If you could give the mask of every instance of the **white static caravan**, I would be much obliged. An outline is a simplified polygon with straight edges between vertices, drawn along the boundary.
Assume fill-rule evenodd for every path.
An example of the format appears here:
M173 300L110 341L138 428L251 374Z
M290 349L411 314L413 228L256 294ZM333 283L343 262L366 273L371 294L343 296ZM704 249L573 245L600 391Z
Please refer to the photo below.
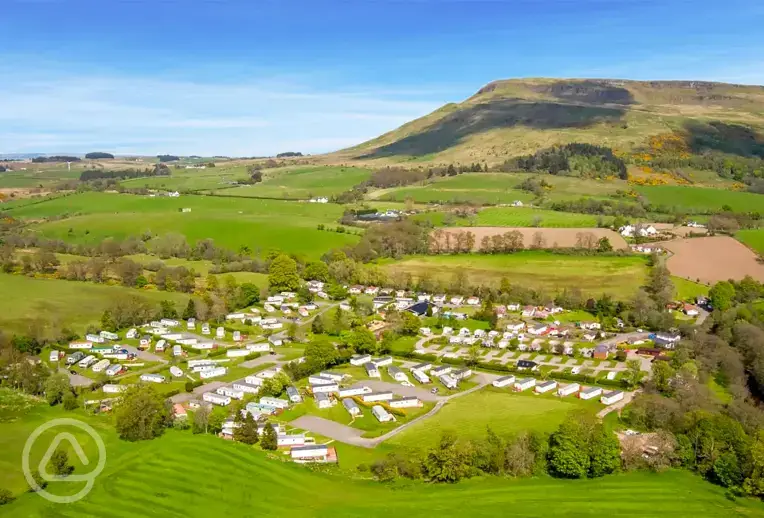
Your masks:
M195 330L196 326L196 322L195 318L189 318L187 322L187 330Z
M110 384L107 384L103 385L102 389L104 393L119 393L127 389L128 388L124 385Z
M458 388L458 381L452 377L448 374L445 374L438 377L439 381L447 388L452 390Z
M394 420L394 417L389 413L380 405L376 405L372 407L372 414L381 422L388 422Z
M589 387L584 389L579 392L579 398L585 400L592 399L600 396L603 392L602 388L598 387Z
M50 352L49 356L49 360L50 362L54 362L59 360L59 351L54 350Z
M149 373L140 375L140 380L145 382L162 383L165 381L165 377L163 375L152 373Z
M92 355L89 355L79 361L78 364L79 367L84 369L89 367L98 361L96 357Z
M292 386L288 386L287 388L286 386L286 391L287 395L292 403L298 403L302 402L302 397L296 387Z
M158 352L164 352L166 344L167 344L166 340L162 339L156 343L155 347L155 351Z
M320 374L322 377L331 379L331 380L336 382L340 382L344 379L346 375L344 374L334 372L330 371L322 371Z
M416 397L404 397L397 400L393 400L389 402L390 407L395 408L406 408L419 407L423 406L422 402Z
M99 336L105 339L114 341L119 339L119 337L116 333L105 331L100 331Z
M169 370L172 376L175 377L182 377L184 374L182 370L179 367L175 366L171 366Z
M512 375L507 375L509 376L505 376L495 379L492 383L492 385L497 388L501 388L505 387L514 383L516 378Z
M183 353L182 347L179 345L174 345L172 351L172 355L176 357L179 356L181 356Z
M82 341L78 342L70 342L68 346L69 349L92 349L93 345L94 344L90 341Z
M557 388L557 382L553 380L549 380L538 384L535 387L535 393L545 393L553 390Z
M388 367L388 374L395 380L400 382L407 381L407 375L403 370L398 367L393 365Z
M412 375L415 379L417 381L422 384L426 384L430 383L430 379L423 371L417 370L412 370Z
M227 370L225 367L217 367L212 369L199 372L200 379L207 379L216 377L221 376L226 374Z
M331 408L335 403L331 398L324 393L315 393L314 396L316 402L316 406L321 409Z
M374 378L380 378L381 376L379 370L375 364L371 362L367 362L369 363L364 364L364 366L367 376Z
M277 435L277 446L281 447L286 446L301 446L305 445L305 437L302 433L298 435Z
M309 384L314 385L320 385L325 384L336 383L337 380L321 375L312 374L308 378Z
M371 388L367 386L363 386L359 387L354 387L343 389L338 390L338 396L341 398L345 398L355 396L361 396L365 394L369 394L373 392Z
M183 337L176 340L177 343L183 345L193 346L198 343L198 339L193 337Z
M214 342L210 341L200 341L202 342L197 341L196 343L190 345L193 349L200 350L210 350L214 348L215 346Z
M311 385L311 390L314 394L325 393L339 392L339 385L333 381L329 383L321 384L317 384Z
M465 380L472 376L473 373L471 369L467 368L461 368L463 369L454 370L449 374L457 380Z
M257 344L249 344L245 346L245 349L250 352L270 352L271 348L270 344L266 343L259 343Z
M98 334L88 334L85 336L85 340L89 342L96 343L105 343L106 339Z
M350 359L350 364L356 366L361 366L368 362L370 362L372 358L370 354L359 354L353 355Z
M161 324L166 327L176 327L179 325L179 321L177 320L164 318L160 320Z
M226 351L226 356L230 358L239 357L243 357L249 355L250 353L251 352L246 349L230 349Z
M256 394L259 390L259 386L252 385L247 383L236 382L231 385L234 389L250 394Z
M284 409L288 408L290 403L288 400L272 397L261 397L259 403L262 405L270 406L276 408Z
M353 399L348 398L341 401L345 409L354 417L359 415L362 413L360 408L357 404Z
M104 359L99 361L92 366L92 371L96 373L101 372L108 368L111 363L108 359Z
M388 366L393 364L393 359L390 355L385 357L378 358L376 359L372 359L371 363L372 363L378 367Z
M580 389L580 385L577 383L571 383L564 386L559 387L557 391L557 396L566 396L577 393Z
M231 402L231 397L211 392L207 392L202 395L202 399L205 401L216 405L225 406L229 405Z
M218 327L216 330L216 338L221 339L225 338L225 329L222 327Z
M127 331L125 336L127 340L128 339L133 339L137 337L137 329L133 328L132 328Z
M611 405L624 399L624 393L621 391L612 391L602 395L600 399L601 403L607 405Z
M216 393L220 395L229 397L235 399L243 399L244 395L243 391L229 387L220 387L216 389Z
M449 374L453 369L451 366L447 365L443 365L434 368L430 371L430 375L438 377L447 374Z
M233 332L232 337L233 341L238 342L242 340L241 332L237 330Z
M108 376L114 376L118 374L123 370L123 366L120 364L113 364L115 365L111 365L105 370L105 374Z
M249 384L250 385L259 387L263 384L263 380L261 377L254 375L250 375L245 377L245 383Z
M365 402L392 401L393 397L393 392L376 392L378 393L371 392L373 393L364 394L361 399Z
M290 453L292 461L299 463L304 463L317 462L322 463L327 462L329 454L329 447L326 445L322 445L310 444L312 445L298 446L291 448Z
M427 372L433 368L432 364L428 362L418 364L412 367L411 368L412 371L417 370L415 371Z
M611 371L607 374L606 378L611 381L614 380L617 374L617 372L615 371Z
M516 391L523 391L534 387L537 381L533 378L526 378L524 379L516 380L513 385L513 389Z

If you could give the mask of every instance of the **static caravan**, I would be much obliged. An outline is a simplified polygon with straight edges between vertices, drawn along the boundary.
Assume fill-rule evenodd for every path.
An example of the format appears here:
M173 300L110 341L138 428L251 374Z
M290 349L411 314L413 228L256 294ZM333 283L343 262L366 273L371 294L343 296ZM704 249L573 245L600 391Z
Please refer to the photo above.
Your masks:
M216 338L221 339L223 339L225 336L225 329L222 327L218 327L216 330Z
M165 377L163 375L152 373L149 373L140 375L140 380L145 382L162 383L165 381Z
M377 358L378 359L373 359L372 362L374 364L378 367L388 366L393 364L393 359L390 355L385 357Z
M105 371L106 375L111 377L116 375L123 371L123 366L120 364L113 364L115 365L110 365Z
M92 355L89 355L79 361L78 363L78 367L83 368L87 368L94 364L98 361L96 357Z
M398 367L393 365L388 367L388 374L395 380L400 382L405 381L408 379L404 371Z
M262 371L256 374L259 377L265 379L270 379L275 377L282 370L281 367L274 367Z
M84 353L80 351L78 351L66 357L66 365L72 365L78 362L85 357Z
M134 328L130 328L126 333L126 339L133 339L137 337L137 330Z
M353 417L357 416L361 414L361 409L353 399L348 398L341 400L344 407Z
M337 380L321 375L312 374L308 377L308 381L311 385L315 384L319 385L322 384L326 384L335 383Z
M549 380L540 383L535 386L535 393L545 393L553 390L557 388L557 382L553 380Z
M394 420L394 417L389 413L380 405L376 405L372 407L372 414L381 422L388 422Z
M98 334L88 334L85 336L85 340L89 342L96 343L105 343L106 339L100 335Z
M381 376L379 371L377 367L374 363L370 362L366 363L364 366L367 376L375 378L380 378Z
M106 331L100 331L99 336L105 339L110 340L118 340L119 336L115 333Z
M172 355L178 357L176 356L181 356L183 353L182 347L179 345L174 345L172 351Z
M324 409L332 407L334 405L334 401L328 396L324 393L315 393L314 396L316 404L319 409Z
M405 397L397 400L393 400L389 402L390 407L395 408L405 408L420 407L424 404L416 397Z
M140 338L139 342L139 346L143 348L145 348L149 346L151 342L151 336L149 335L145 335Z
M320 373L320 376L331 379L333 381L340 382L344 379L346 375L341 373L337 373L330 371L324 371Z
M371 355L367 354L359 354L353 355L350 359L350 364L356 366L361 366L371 361Z
M271 348L270 344L266 343L259 343L257 344L248 344L244 348L250 352L270 352Z
M189 318L187 322L187 330L195 330L196 326L196 320L193 318Z
M270 406L276 408L283 409L288 408L290 403L288 400L272 397L262 397L259 402L262 405Z
M292 447L290 451L291 459L297 463L320 462L322 463L327 461L329 457L329 447L326 445L320 445L313 444L309 445Z
M193 337L183 337L176 340L178 344L192 346L198 343L198 339Z
M231 397L211 392L207 392L202 395L202 399L205 401L216 405L225 406L229 405L231 402Z
M294 403L298 403L302 402L302 397L299 392L297 388L293 386L288 386L286 389L287 396L289 397L290 401Z
M209 324L205 323L206 324L202 324L202 326L201 331L203 335L209 335L211 331L210 332L210 328Z
M526 378L524 379L516 380L513 385L514 391L523 391L534 387L537 381L533 378Z
M305 437L303 434L295 435L277 435L277 446L281 447L288 446L304 446L306 441L305 442Z
M170 370L171 375L174 377L182 377L184 374L182 370L179 367L175 366L171 366L169 370Z
M220 387L216 389L216 393L220 395L226 396L235 399L243 399L244 395L243 391L229 387Z
M433 368L430 372L430 374L437 377L447 374L449 374L453 369L454 368L448 365L443 365Z
M92 367L93 372L98 373L103 371L108 368L111 363L109 359L103 359L94 364Z
M577 383L571 383L564 386L560 387L557 391L558 396L567 396L576 393L580 390L580 385Z
M262 405L258 403L251 402L246 404L245 408L248 413L252 414L255 419L262 415L272 415L276 410L273 406Z
M234 331L232 337L233 341L238 342L242 340L242 337L241 332L237 330L238 331Z
M439 381L447 388L452 390L458 388L458 381L454 378L448 374L445 374L438 377Z
M49 361L51 362L58 361L59 359L59 351L54 350L50 352L49 357Z
M226 351L226 356L231 358L238 357L243 357L249 355L250 353L251 352L246 349L230 349Z
M179 325L179 321L177 320L164 318L160 320L160 322L163 326L170 327L175 327Z
M311 389L314 394L338 392L339 390L339 385L334 382L323 384L317 384L311 385Z
M105 384L102 388L103 392L106 393L119 393L127 389L128 388L124 385L110 384Z
M155 347L155 351L158 352L164 352L166 344L167 344L166 340L162 339L156 343Z
M256 394L259 390L259 386L252 385L247 383L236 382L232 384L233 388L249 394Z
M602 388L598 387L589 387L584 389L579 392L579 398L585 400L592 399L600 396L603 392Z
M468 368L464 368L455 370L450 373L452 377L458 380L463 380L467 379L473 375L472 370Z
M199 372L200 379L207 379L216 377L221 376L226 374L227 370L225 367L217 367L212 369Z
M606 378L611 381L614 380L617 374L617 372L615 371L611 371L607 374Z
M263 379L260 377L256 375L250 375L245 377L245 383L255 386L260 387L263 383Z
M393 392L376 392L378 393L371 392L373 393L363 394L362 398L364 402L392 401L393 397Z
M600 399L601 403L607 405L611 405L624 399L624 393L621 391L612 391L602 395Z
M423 363L419 364L411 368L412 372L414 370L422 372L427 372L432 369L432 364L428 362Z
M214 342L210 341L204 341L200 342L197 342L189 345L194 349L199 350L210 350L214 348L215 346Z
M495 379L492 383L492 385L497 388L502 388L512 384L515 382L515 376L511 375L507 375L509 376L505 376Z
M355 387L343 389L339 389L338 394L339 398L345 398L355 396L363 396L361 395L372 393L372 389L367 386L362 386L360 387Z
M68 346L69 349L92 349L93 345L94 344L90 341L83 341L79 342L70 342Z
M412 375L415 379L417 381L422 384L425 384L430 383L430 379L424 372L417 370L412 370Z

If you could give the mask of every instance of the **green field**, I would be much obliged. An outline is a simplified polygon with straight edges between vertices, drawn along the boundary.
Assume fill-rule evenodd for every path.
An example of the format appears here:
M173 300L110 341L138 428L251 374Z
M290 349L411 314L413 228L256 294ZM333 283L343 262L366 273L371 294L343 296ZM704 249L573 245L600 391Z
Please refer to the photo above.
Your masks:
M637 191L648 199L651 205L658 206L673 207L692 211L705 212L722 210L723 206L729 206L734 212L761 212L764 207L764 195L752 193L728 190L695 187L660 185L662 186L644 186L636 187Z
M612 218L605 216L600 218L596 216L583 214L560 212L550 210L528 207L489 207L478 211L475 216L466 218L456 217L452 222L457 226L489 226L528 227L535 226L545 228L582 228L597 227L599 218L608 223ZM426 220L436 226L444 226L446 218L446 212L427 212L415 215L413 219Z
M155 302L167 299L175 301L180 312L188 301L188 295L179 293L141 290L83 282L47 279L36 279L18 275L0 274L0 292L10 295L0 299L0 327L13 331L27 332L29 325L42 321L46 323L70 328L81 333L88 324L98 322L104 309L118 296L130 294L139 295Z
M176 233L184 234L190 242L211 237L218 245L237 250L246 244L252 251L275 249L317 257L329 249L355 243L357 236L316 230L318 224L334 226L342 214L342 207L334 204L316 204L271 200L262 200L188 195L177 198L140 196L103 193L84 193L8 210L11 216L22 219L36 219L54 216L69 215L64 219L36 224L30 227L47 237L62 239L71 242L97 243L108 237L122 238L150 231L155 234ZM192 212L182 213L180 208L190 208Z
M672 277L672 280L676 288L677 298L683 300L694 299L699 296L707 296L709 291L709 287L703 284L698 283L679 277Z
M583 293L594 296L607 293L617 297L631 297L644 282L647 271L646 258L634 256L613 257L569 256L533 251L502 255L481 255L475 254L461 255L421 256L405 258L400 261L382 263L389 274L398 271L408 272L416 279L426 270L435 278L445 282L451 281L456 271L465 271L473 284L498 285L502 277L506 277L513 284L535 289L540 289L552 294L567 288L580 288Z
M83 169L80 165L73 164L71 171L67 168L66 164L45 164L25 163L13 165L14 170L0 173L0 188L45 188L59 183L68 179L78 179ZM21 167L27 168L22 172Z
M309 199L315 197L330 197L348 190L369 178L372 172L368 169L349 167L321 167L292 168L286 169L273 169L266 171L264 179L261 183L228 189L218 192L231 196L294 199Z
M759 229L748 229L739 231L735 237L749 247L756 251L761 255L764 256L764 227Z
M204 169L176 169L171 165L171 176L163 176L131 179L122 181L121 185L127 188L145 187L151 189L175 190L184 191L197 191L207 189L219 189L223 187L229 187L238 181L249 179L245 166L225 167L219 167Z
M575 398L559 398L552 396L535 395L531 392L519 394L512 393L510 389L499 389L487 388L449 401L440 411L430 418L411 427L390 439L390 443L401 446L414 444L426 447L434 445L444 430L452 430L460 435L477 439L484 437L488 426L499 435L511 434L526 430L534 430L546 432L554 431L570 411L579 408L598 408L597 403L590 405Z

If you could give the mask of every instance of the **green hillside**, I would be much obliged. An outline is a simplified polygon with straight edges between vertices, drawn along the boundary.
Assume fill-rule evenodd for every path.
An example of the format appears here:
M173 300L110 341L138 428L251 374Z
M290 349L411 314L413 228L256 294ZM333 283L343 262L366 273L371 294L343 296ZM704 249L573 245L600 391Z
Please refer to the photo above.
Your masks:
M465 101L446 105L432 113L366 143L337 153L337 157L398 162L406 160L469 163L476 160L495 163L557 144L583 142L607 146L619 150L632 150L644 144L650 136L674 132L681 134L694 152L712 150L741 155L764 153L764 87L688 81L642 81L575 79L518 79L492 82Z

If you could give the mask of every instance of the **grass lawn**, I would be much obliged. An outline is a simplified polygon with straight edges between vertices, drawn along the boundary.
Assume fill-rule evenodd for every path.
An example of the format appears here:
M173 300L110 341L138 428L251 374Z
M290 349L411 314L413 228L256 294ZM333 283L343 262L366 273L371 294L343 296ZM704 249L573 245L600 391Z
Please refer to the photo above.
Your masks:
M706 212L720 210L726 205L736 212L743 212L760 211L764 204L764 195L752 193L720 189L680 186L661 185L659 186L640 186L635 189L647 198L651 205L656 206L674 207L701 212Z
M25 332L29 325L39 325L40 320L53 326L68 327L82 333L89 323L98 323L104 309L110 305L115 298L127 295L137 295L148 299L156 303L165 299L174 301L179 311L184 309L189 296L181 293L139 290L117 286L109 286L86 282L80 282L50 279L36 279L20 275L0 274L0 292L22 296L5 297L0 300L0 321L5 329L12 331Z
M408 353L414 350L414 346L419 339L419 337L415 336L400 336L392 343L391 348L391 353L394 354L404 353Z
M309 199L313 197L330 197L341 193L369 179L372 172L368 169L350 167L316 166L310 167L274 169L266 171L264 179L261 183L217 191L222 194L233 196L252 197L266 197L290 199Z
M689 300L694 299L699 296L707 296L710 288L706 285L688 280L680 277L672 277L672 280L676 288L677 296L680 300Z
M419 445L426 448L435 444L444 430L453 430L462 436L477 438L484 437L487 425L498 434L511 434L525 430L554 431L569 411L579 408L598 408L602 405L589 405L574 398L559 398L549 395L534 395L530 393L514 393L509 390L487 388L448 402L438 413L426 420L415 425L390 439L391 444L400 445Z
M754 250L764 257L764 228L759 229L748 229L739 231L735 237L746 245Z
M201 239L212 238L218 245L237 250L244 245L255 251L265 251L275 248L288 252L317 257L330 248L339 248L357 241L357 236L317 230L317 224L335 226L342 213L342 207L334 204L316 204L271 200L260 200L187 195L178 198L137 196L105 193L82 193L9 210L11 216L23 219L36 219L57 215L69 215L64 219L36 224L30 227L48 237L62 239L70 242L97 243L108 237L122 238L150 231L156 234L181 233L192 243ZM181 213L180 208L191 208L191 213Z
M480 255L476 254L462 255L414 256L395 262L383 262L383 268L390 274L397 271L407 272L417 279L425 270L435 278L447 282L453 280L455 272L460 270L466 272L472 284L497 285L504 276L513 284L554 293L565 288L580 288L585 294L595 296L606 292L617 297L631 297L643 283L647 273L646 258L635 256L618 257L570 256L533 251L526 251L514 254L498 255Z

